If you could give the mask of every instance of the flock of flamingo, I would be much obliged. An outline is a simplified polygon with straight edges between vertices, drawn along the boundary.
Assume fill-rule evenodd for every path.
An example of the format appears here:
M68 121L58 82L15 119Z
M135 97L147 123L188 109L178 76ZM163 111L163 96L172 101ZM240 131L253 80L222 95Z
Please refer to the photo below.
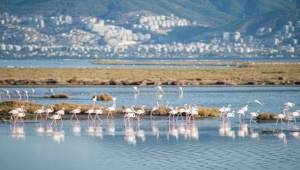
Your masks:
M236 111L229 105L223 107L219 108L220 116L220 122L219 135L235 138L236 134L241 137L248 136L252 138L258 138L259 134L252 129L249 130L248 125L245 121L249 118L249 126L256 122L256 118L259 114L259 111L249 112L247 104ZM199 106L195 105L191 105L187 104L175 107L167 103L166 107L169 115L168 118L168 133L167 137L172 136L177 139L181 133L187 138L198 139L198 126L195 125L194 120L198 115ZM101 137L103 130L101 126L101 115L105 114L109 124L108 130L109 134L114 135L115 130L113 120L113 113L117 111L116 97L113 97L111 106L107 107L96 107L97 97L92 97L92 107L84 112L87 116L88 124L86 131L89 135ZM124 114L125 140L130 143L136 143L136 137L142 139L140 140L145 141L145 132L141 128L141 123L146 111L146 106L144 105L139 107L133 106L121 109ZM35 111L36 121L39 119L51 120L47 126L47 128L39 126L37 130L38 133L54 133L54 140L59 141L64 137L63 133L53 132L53 128L58 127L59 122L62 128L63 122L63 117L65 113L64 108L54 111L52 104L48 107L43 106ZM277 115L276 127L280 121L281 126L285 123L289 125L291 121L296 125L297 118L300 116L300 110L291 111L295 106L295 104L291 102L285 102L283 112ZM11 116L10 121L15 125L12 132L16 136L22 137L22 129L19 125L23 125L26 112L23 105L22 106L14 109L9 112ZM161 96L165 93L162 86L156 86L158 99L155 106L150 109L150 125L153 135L157 137L159 136L159 130L154 120L154 113L161 107L159 103ZM72 123L74 135L81 132L80 122L77 114L83 113L82 109L79 107L70 111L70 119ZM35 90L33 89L29 91L25 90L14 90L18 100L29 100L29 94L34 94ZM239 125L239 129L237 133L231 129L231 120L236 117L238 117ZM8 89L4 89L0 94L2 98L5 96L10 100L12 97ZM140 91L138 87L134 86L133 91L135 99L140 94ZM282 131L278 134L278 138L283 140L286 144L286 135ZM291 133L296 138L300 139L300 134L297 130ZM178 86L179 97L183 97L183 88ZM254 100L254 103L262 106L264 104L258 100ZM53 94L55 93L53 89L49 89L49 93ZM136 124L136 128L132 128L132 124ZM38 122L40 126L42 121Z

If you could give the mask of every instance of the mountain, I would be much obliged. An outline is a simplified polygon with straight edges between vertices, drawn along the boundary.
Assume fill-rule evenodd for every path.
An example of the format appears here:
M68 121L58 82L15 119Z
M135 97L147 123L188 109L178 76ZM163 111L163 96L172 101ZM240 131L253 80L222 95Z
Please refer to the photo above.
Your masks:
M288 40L282 40L282 42L293 41L298 36L296 24L300 19L300 0L150 0L36 0L1 0L0 7L0 19L3 24L0 24L0 34L4 43L19 44L35 44L47 46L56 44L60 46L69 45L87 45L91 46L106 45L127 45L165 43L172 43L176 42L187 43L203 41L209 42L218 37L222 37L224 32L228 32L233 35L236 32L242 33L243 36L253 36L263 43L272 41L277 37L290 35L277 35L278 31L282 31L289 21L295 24L290 24L291 29L295 32ZM30 35L36 38L30 38L23 38Z

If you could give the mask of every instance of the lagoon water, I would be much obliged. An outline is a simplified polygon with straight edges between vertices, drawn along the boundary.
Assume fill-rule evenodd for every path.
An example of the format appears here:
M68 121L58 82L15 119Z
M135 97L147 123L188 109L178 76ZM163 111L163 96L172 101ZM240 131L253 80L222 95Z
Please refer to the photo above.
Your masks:
M47 131L48 122L36 123L28 122L23 125L13 126L6 124L0 124L0 147L1 153L0 157L1 169L20 170L38 170L42 169L47 170L54 169L58 170L71 169L76 170L87 169L123 169L127 170L134 169L299 169L300 139L299 132L285 131L292 128L288 128L284 125L277 125L283 130L273 134L267 134L263 133L263 129L276 127L274 123L256 124L248 125L247 130L241 131L238 123L233 121L231 129L235 136L224 135L220 128L218 120L202 120L194 121L190 126L180 121L169 127L169 122L165 119L157 118L153 120L145 119L139 125L133 121L130 127L124 127L123 119L105 120L97 127L98 131L91 131L87 121L81 121L80 124L75 125L68 121L64 121L64 124L53 129L53 132ZM38 128L45 128L43 131ZM293 123L293 128L299 127L296 127Z
M65 120L62 125L56 126L49 130L49 122L28 122L14 126L8 123L0 123L0 169L21 170L27 170L53 169L58 170L71 169L75 170L88 169L223 169L300 169L299 157L300 153L300 142L299 123L292 123L288 126L284 124L266 123L252 123L250 126L248 118L241 125L237 119L232 119L231 124L223 124L216 119L209 119L197 120L187 124L179 119L177 122L169 122L167 118L156 117L152 120L146 118L140 123L133 121L125 126L123 118L111 120L103 118L102 122L95 124L88 121L81 121L79 124ZM99 86L95 87L63 87L53 88L56 93L66 93L70 95L71 99L48 99L41 97L47 94L51 87L43 88L35 88L35 95L29 99L42 104L66 102L77 103L90 103L90 96L102 92L107 92L117 97L117 106L133 104L152 106L158 101L163 106L168 100L171 105L181 105L185 103L195 103L207 106L219 107L230 104L236 109L247 103L250 111L256 111L281 112L284 102L289 101L295 102L295 109L299 109L300 103L300 87L184 87L184 97L178 97L178 91L176 87L164 87L165 94L161 99L157 98L155 87L142 87L140 96L135 98L132 91L132 87L108 87ZM254 103L255 98L259 100L265 105L261 106ZM276 133L264 133L269 129L276 129ZM230 129L230 133L224 131L225 126ZM11 92L16 88L8 88ZM109 105L111 103L102 103L97 103Z
M31 101L38 103L44 104L63 103L61 102L84 104L90 104L92 96L103 93L109 93L117 98L117 104L119 108L124 105L128 106L135 105L145 105L151 107L153 107L158 101L160 105L168 105L166 104L174 105L195 104L211 107L220 107L231 104L233 108L237 109L248 103L250 111L261 111L278 113L282 111L283 103L289 101L294 102L296 106L300 106L300 86L234 86L236 87L217 86L197 87L195 86L183 87L183 96L179 95L178 87L174 86L167 86L163 87L164 91L164 95L160 96L157 95L157 89L153 86L139 87L140 93L139 97L134 95L132 86L110 86L66 87L48 87L34 88L34 94L32 94L32 87L23 87L5 88L11 91L12 99L18 100L18 97L14 90L25 90L29 91L29 97ZM61 93L69 95L70 99L55 99L45 98L49 93L51 88L56 94ZM253 101L256 99L260 101L265 105L261 106ZM109 105L112 103L100 102L96 103L100 105ZM2 100L8 98L4 95L2 95Z

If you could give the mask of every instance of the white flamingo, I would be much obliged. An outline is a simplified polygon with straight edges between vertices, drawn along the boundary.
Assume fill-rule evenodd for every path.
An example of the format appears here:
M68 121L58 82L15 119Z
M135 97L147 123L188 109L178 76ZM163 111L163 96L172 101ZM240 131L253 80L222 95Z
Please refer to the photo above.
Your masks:
M49 93L52 95L55 95L55 93L53 89L51 89L53 88L49 89Z
M24 105L23 105L15 110L19 111L18 112L18 114L16 116L16 121L17 123L19 119L21 121L19 122L24 122L24 119L26 115L25 111L26 112L24 108Z
M19 101L22 100L22 96L19 90L15 90L16 93L19 98Z
M283 123L283 119L287 118L286 117L286 111L287 111L285 107L283 110L283 113L281 113L277 115L276 126L278 125L278 121L280 120L281 124Z
M235 117L235 111L234 110L232 111L227 112L226 116L227 120L228 121L233 118Z
M85 111L86 114L88 114L88 118L87 116L88 120L92 120L93 120L93 119L92 115L95 111L93 107L92 108Z
M170 121L172 116L172 120L175 121L175 116L177 116L178 112L178 107L175 107L175 108L172 106L170 106L169 109L169 119Z
M36 120L37 122L39 115L42 120L42 114L46 113L45 112L45 109L43 105L42 107L34 112L36 115Z
M156 87L157 89L158 94L164 94L164 90L163 90L162 86L158 86Z
M145 107L147 106L143 105L142 107L136 110L135 111L136 116L137 114L137 119L140 120L145 113Z
M114 96L112 99L113 104L112 102L112 106L108 107L107 110L108 112L107 117L108 119L110 115L112 119L113 118L113 114L112 113L116 111L116 106L117 108L116 103L116 99Z
M103 113L103 109L102 108L98 108L94 110L95 115L94 120L101 120L100 117L100 115L104 114Z
M136 118L136 117L134 110L134 106L135 108L134 104L133 106L130 107L132 108L126 108L123 110L124 116L124 120L125 118L126 122L130 123L130 120L134 118Z
M190 113L193 120L194 120L197 115L198 117L199 112L197 111L199 110L198 106L194 105L191 109L191 113Z
M299 117L300 115L300 110L296 110L295 112L292 112L292 114L295 124L296 122L297 117Z
M181 87L178 87L179 93L179 98L183 98L183 87L179 86Z
M70 113L72 114L70 118L70 120L73 120L74 116L75 117L77 121L79 120L77 116L77 114L80 114L81 112L81 107L78 107L78 108L71 110Z
M6 89L4 89L5 93L8 98L8 100L12 100L11 99L10 91Z
M45 119L47 120L50 114L54 112L53 106L51 104L51 106L45 109L45 113L46 115Z
M259 115L258 112L251 112L250 115L250 124L253 122L257 123L255 122L257 121L254 121L257 117Z
M244 117L245 117L245 115L248 110L248 105L246 105L240 109L239 110L237 113L238 113L239 117L239 121L242 122Z
M135 95L139 95L140 93L139 88L136 86L134 86L133 89L133 91Z
M153 107L150 112L150 118L153 118L153 113L155 113L160 107L159 103L157 100L156 106Z
M17 114L20 112L16 109L12 109L14 110L9 111L10 116L11 114L10 119L11 123L16 121Z
M29 99L29 95L27 90L24 90L24 95L26 100L28 101Z
M63 107L62 109L55 112L56 113L49 118L52 120L52 121L50 125L54 125L53 124L57 125L57 121L60 120L62 124L62 117L65 113L65 109Z
M183 115L185 112L186 116L188 111L188 106L186 103L184 106L178 109L177 119L176 117L177 121L178 119L178 117L181 116L182 121L183 119Z

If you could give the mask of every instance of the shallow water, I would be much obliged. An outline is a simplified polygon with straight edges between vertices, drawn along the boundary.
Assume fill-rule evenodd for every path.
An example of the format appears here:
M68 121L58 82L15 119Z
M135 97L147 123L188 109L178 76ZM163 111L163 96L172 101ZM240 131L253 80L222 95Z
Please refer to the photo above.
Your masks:
M35 93L33 94L30 87L26 88L5 88L11 91L10 92L13 100L18 100L18 97L15 92L16 89L21 90L29 90L29 99L31 101L43 104L59 103L63 102L83 104L90 104L92 96L101 93L109 93L117 98L117 106L120 107L124 105L130 106L131 105L145 105L152 108L158 101L160 105L166 105L168 104L173 105L196 104L212 107L221 107L230 104L236 109L248 103L250 111L262 111L278 113L282 111L283 103L290 101L295 103L298 108L300 105L300 86L275 86L257 87L253 86L245 87L240 86L234 87L219 86L199 87L183 87L183 94L181 97L177 87L171 86L163 87L164 91L164 95L160 96L157 95L157 91L155 87L140 87L140 95L136 96L134 95L132 86L90 86L92 87L50 87L34 88ZM43 98L48 95L51 88L52 88L55 93L64 93L69 95L70 99L55 99ZM112 103L106 102L96 102L100 105L109 105ZM263 106L258 105L253 101L256 99L263 103ZM2 93L2 100L7 100L6 96Z
M152 65L150 64L142 64L144 63L138 64L125 64L127 63L121 64L95 64L94 61L96 60L86 59L33 59L22 59L18 60L0 59L0 67L7 68L143 68L141 69L147 68L154 69L158 68L162 69L167 68L192 68L196 69L211 68L225 68L225 66L211 65L189 64L185 65L167 64L169 65L159 64ZM129 60L135 62L140 60ZM147 62L149 60L142 60L143 62ZM154 60L152 61L156 61L158 60Z
M270 134L264 134L262 131L268 128L276 128L275 123L239 125L237 121L233 121L230 130L234 135L224 134L221 128L222 123L217 120L198 120L187 124L179 119L178 122L169 123L167 119L157 118L153 120L145 119L140 123L133 121L125 126L123 119L107 120L103 119L102 124L94 125L87 121L82 121L78 123L67 121L54 127L52 132L48 131L49 127L49 122L36 123L31 122L14 126L9 124L0 124L0 148L1 152L0 159L1 169L8 169L12 170L25 169L35 170L44 169L54 169L58 170L65 169L158 169L231 169L299 169L300 165L298 160L300 153L300 133L287 131L296 128L298 129L299 124L281 125L277 125L278 133Z
M53 132L47 131L50 123L44 121L40 123L28 122L14 126L8 123L0 123L0 169L20 170L27 169L33 170L48 169L62 170L67 169L79 170L84 169L208 169L300 169L299 157L300 153L300 142L299 123L282 124L268 123L250 123L248 116L241 125L237 118L231 120L230 124L224 124L216 119L207 119L194 121L188 124L179 117L178 121L169 122L167 118L156 117L152 121L147 117L140 123L133 121L126 125L122 118L111 120L103 119L96 124L88 121L81 121L80 124L67 121L52 127ZM44 104L65 102L78 103L91 103L91 96L98 93L107 92L117 97L117 106L128 105L140 105L145 104L150 107L155 105L157 100L162 106L168 103L173 105L194 104L201 104L205 106L220 107L231 103L233 108L237 109L245 104L249 104L249 111L264 111L281 113L284 102L290 101L296 104L294 110L299 109L300 86L287 87L184 87L184 94L180 96L177 87L163 87L165 93L160 100L157 96L155 87L140 87L140 96L134 97L132 87L110 86L98 86L94 87L63 87L53 88L55 93L66 93L70 95L70 99L54 99L42 98L48 94L51 87L35 88L34 96L30 93L29 100ZM11 91L13 99L18 99L13 93L14 89L25 90L21 88L7 88ZM269 134L264 132L269 129L275 129L276 133ZM256 104L255 99L261 100L263 106ZM98 104L110 105L111 103L98 102ZM2 100L6 100L6 96L2 96ZM30 91L31 87L26 89Z

